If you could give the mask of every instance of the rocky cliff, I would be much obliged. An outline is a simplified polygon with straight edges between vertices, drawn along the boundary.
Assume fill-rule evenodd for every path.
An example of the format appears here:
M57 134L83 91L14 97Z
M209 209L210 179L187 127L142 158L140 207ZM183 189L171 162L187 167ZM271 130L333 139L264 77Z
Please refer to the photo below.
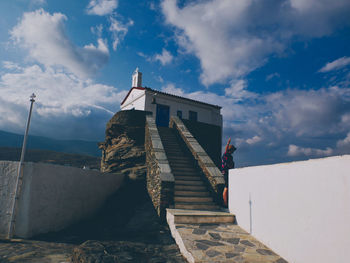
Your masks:
M101 168L101 172L123 172L130 180L144 180L146 177L147 168L145 163L146 157L144 145L145 135L145 117L148 112L135 110L129 110L127 111L120 111L115 114L106 125L105 141L100 143L99 142L99 147L102 151Z

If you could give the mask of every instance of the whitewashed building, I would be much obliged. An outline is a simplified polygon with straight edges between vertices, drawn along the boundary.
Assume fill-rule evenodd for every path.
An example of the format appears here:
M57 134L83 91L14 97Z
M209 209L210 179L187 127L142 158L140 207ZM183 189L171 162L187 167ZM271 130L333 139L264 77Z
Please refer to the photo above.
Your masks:
M151 89L147 87L142 87L142 74L137 68L132 76L132 87L124 99L121 104L121 110L129 110L133 109L137 110L150 111L155 118L158 126L168 126L169 122L170 116L178 116L182 118L214 125L222 127L222 116L220 112L221 108L220 106L210 104L203 102L182 97Z

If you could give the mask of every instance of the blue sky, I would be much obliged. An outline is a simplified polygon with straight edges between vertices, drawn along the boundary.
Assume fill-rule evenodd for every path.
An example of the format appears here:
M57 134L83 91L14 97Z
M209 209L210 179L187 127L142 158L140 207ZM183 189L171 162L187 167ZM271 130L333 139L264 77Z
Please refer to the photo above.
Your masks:
M143 85L156 89L222 106L224 121L224 140L230 137L238 149L235 158L238 166L254 165L298 160L350 153L350 2L346 0L268 0L264 1L234 0L177 1L173 0L146 1L102 0L70 1L61 0L2 0L0 4L0 129L19 133L23 132L27 115L30 93L35 92L37 96L30 133L61 139L103 140L105 124L119 108L120 103L131 86L131 74L137 66L143 74Z

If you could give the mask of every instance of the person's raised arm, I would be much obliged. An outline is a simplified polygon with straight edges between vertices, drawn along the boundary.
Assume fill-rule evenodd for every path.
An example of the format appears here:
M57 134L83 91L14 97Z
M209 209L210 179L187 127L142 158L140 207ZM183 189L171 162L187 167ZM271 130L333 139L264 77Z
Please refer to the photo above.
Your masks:
M225 154L228 150L228 148L230 144L231 140L231 138L229 138L226 145L225 150Z

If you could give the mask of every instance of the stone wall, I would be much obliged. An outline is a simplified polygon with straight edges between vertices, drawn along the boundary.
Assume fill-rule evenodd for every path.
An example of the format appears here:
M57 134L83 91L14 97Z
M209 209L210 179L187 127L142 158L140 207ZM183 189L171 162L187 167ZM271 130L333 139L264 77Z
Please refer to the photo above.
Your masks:
M144 145L145 141L145 117L149 112L134 110L118 111L109 121L106 126L106 133L104 142L99 143L99 147L102 151L101 168L101 172L106 172L111 173L120 172L132 180L145 180L147 168L146 167L146 155Z
M165 219L166 213L166 208L173 207L174 201L174 188L175 180L168 162L154 119L152 116L146 116L145 139L146 156L147 166L147 189L158 215L163 219Z
M223 176L220 171L206 152L187 128L183 122L176 116L172 116L170 122L170 127L176 129L179 135L182 139L192 154L195 159L198 163L198 165L204 174L212 191L217 202L221 202L221 195L225 184Z
M221 164L221 158L222 136L222 130L220 126L213 125L201 122L197 122L184 119L182 121L193 136L203 148L208 155L218 168Z

